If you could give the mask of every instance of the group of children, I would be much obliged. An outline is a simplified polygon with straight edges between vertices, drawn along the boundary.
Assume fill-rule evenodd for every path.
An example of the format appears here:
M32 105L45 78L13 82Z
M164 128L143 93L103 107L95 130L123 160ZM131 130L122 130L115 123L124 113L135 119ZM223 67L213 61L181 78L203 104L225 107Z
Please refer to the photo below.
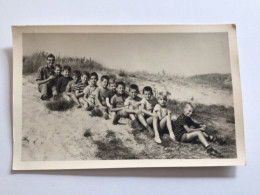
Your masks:
M54 65L53 74L49 75L52 79L49 80L48 85L51 86L52 95L54 100L59 97L63 97L66 101L74 101L78 108L83 108L89 111L97 110L100 111L105 119L109 119L109 113L111 117L113 125L119 124L120 118L128 118L132 121L131 124L140 123L147 129L150 135L154 137L154 141L159 144L161 143L160 132L168 130L170 139L174 141L185 142L190 142L197 139L205 148L208 153L213 156L222 157L222 155L216 150L211 147L208 141L216 141L216 137L206 134L206 125L199 124L193 121L190 117L194 109L193 105L189 103L186 104L183 109L183 113L177 118L167 107L167 93L161 92L154 95L151 87L149 86L144 87L142 91L143 95L141 96L137 84L130 84L128 94L126 91L126 86L124 82L116 82L115 78L110 78L106 75L101 76L100 86L96 85L99 79L96 72L89 73L85 71L81 73L76 70L72 72L72 78L71 75L71 67L66 65L62 68L60 64Z

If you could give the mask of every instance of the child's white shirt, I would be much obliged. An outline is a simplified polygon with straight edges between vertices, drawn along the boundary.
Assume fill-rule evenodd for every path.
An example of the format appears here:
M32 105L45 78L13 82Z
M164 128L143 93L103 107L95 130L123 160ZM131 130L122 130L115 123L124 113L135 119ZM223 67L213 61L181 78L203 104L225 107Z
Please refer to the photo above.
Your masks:
M156 104L154 108L154 109L153 113L156 114L159 112L160 113L162 118L166 116L167 114L168 116L169 111L166 107L162 107L160 104Z
M144 109L150 112L153 112L153 110L155 106L157 103L156 99L155 98L151 99L150 103L149 101L148 101L144 98L143 98L140 103L143 105L144 105Z
M142 99L141 98L137 96L136 99L133 99L133 98L129 96L126 100L125 99L124 106L128 107L131 106L132 106L134 110L140 109L139 108L140 104Z

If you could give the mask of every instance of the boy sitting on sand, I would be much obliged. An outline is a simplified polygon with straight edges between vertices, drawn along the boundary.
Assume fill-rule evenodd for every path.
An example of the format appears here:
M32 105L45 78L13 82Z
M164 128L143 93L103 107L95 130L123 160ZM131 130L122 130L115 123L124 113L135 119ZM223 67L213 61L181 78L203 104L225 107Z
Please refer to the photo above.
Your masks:
M54 73L55 79L52 80L52 91L53 99L56 100L58 95L57 88L57 83L59 79L63 77L62 73L61 75L62 70L62 66L60 64L56 64L55 66L54 64Z
M110 79L109 82L109 87L108 85L109 90L107 91L105 95L106 99L105 102L106 100L106 104L108 108L112 108L112 107L111 103L110 105L112 97L116 94L116 83L115 79Z
M97 103L99 107L99 108L103 115L106 120L109 119L108 110L108 108L106 104L106 94L108 93L109 89L106 87L108 87L109 77L107 75L103 75L101 78L101 86L97 88Z
M137 85L133 84L132 83L129 87L129 97L126 99L124 104L129 111L129 116L132 121L132 125L135 126L137 125L138 127L138 123L137 118L143 126L148 130L151 135L153 135L153 131L150 126L149 126L144 118L144 117L141 110L140 111L140 107L142 99L138 96L139 92L139 89Z
M69 81L66 87L66 89L64 93L63 94L64 99L68 100L66 101L70 101L72 100L76 103L77 107L77 108L81 108L82 107L77 97L76 96L75 92L77 87L77 85L80 79L81 74L80 71L76 70L74 72L73 70L72 79L74 80Z
M67 65L66 64L63 68L63 73L62 71L63 77L59 78L57 82L56 89L58 94L63 94L65 92L67 84L68 84L68 82L72 80L71 76L70 75L71 71L71 67Z
M151 126L152 124L154 131L154 135L155 135L154 139L156 143L161 143L161 141L158 130L158 115L153 113L153 110L155 106L158 102L157 101L155 97L154 99L152 88L149 86L147 86L143 88L143 93L144 97L141 102L141 108L140 106L142 113L143 111L144 119L146 120L147 124Z
M189 103L187 103L184 108L183 113L177 119L175 123L175 126L174 133L176 137L177 141L184 142L190 142L194 140L198 139L199 141L205 148L209 154L218 157L222 157L222 155L217 151L210 146L206 139L206 137L207 137L213 141L214 137L208 135L204 132L206 128L206 125L201 125L194 122L190 117L192 113L194 110L193 106Z
M166 106L167 100L167 93L160 92L159 94L158 92L157 98L158 104L155 105L153 112L155 114L157 114L159 122L159 128L161 131L165 129L166 127L169 132L170 140L171 138L174 142L175 141L175 137L173 132L172 121L171 123L172 114L170 110L166 108L168 107ZM161 142L159 137L160 136L156 135L156 139L155 141L159 143Z
M110 108L111 113L112 112L115 112L115 116L112 121L113 125L117 125L120 118L125 118L129 117L129 113L134 113L125 108L124 103L128 96L125 92L125 83L123 82L118 82L117 85L116 89L117 93L112 97L111 102L112 108Z
M94 109L96 104L97 91L98 85L97 87L98 76L96 72L92 72L90 75L89 84L86 88L85 86L83 99L84 103L84 108L88 111L92 110Z
M111 102L112 97L116 94L116 83L115 79L109 79L109 83L108 87L109 89L104 95L106 99L105 98L106 103L106 107L107 105L109 112L112 107ZM114 120L115 116L115 112L111 112L110 111L112 120Z
M77 84L75 91L76 96L81 104L84 105L84 101L83 99L84 93L84 89L88 86L88 82L89 78L90 77L89 72L85 71L83 71L81 75L81 79Z

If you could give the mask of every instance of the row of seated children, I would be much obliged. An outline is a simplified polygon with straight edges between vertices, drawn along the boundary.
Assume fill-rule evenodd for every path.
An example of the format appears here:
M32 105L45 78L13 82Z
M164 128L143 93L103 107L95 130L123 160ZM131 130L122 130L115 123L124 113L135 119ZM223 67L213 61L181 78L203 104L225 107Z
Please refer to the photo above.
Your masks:
M176 118L168 108L167 110L167 93L163 93L161 92L157 94L156 99L153 95L152 87L148 86L143 88L143 98L140 98L137 94L139 93L138 86L134 84L130 85L129 94L128 98L124 92L125 88L125 84L123 82L119 82L116 89L117 93L112 97L111 102L112 106L110 111L117 113L113 119L113 124L117 124L118 120L122 117L130 117L131 120L135 120L138 119L141 124L146 127L148 131L151 131L151 126L153 127L154 133L154 139L156 143L161 143L159 131L168 130L170 139L174 141L185 142L189 142L197 140L204 146L208 153L214 156L221 157L223 156L216 150L211 147L208 141L216 141L216 137L209 135L205 132L206 128L206 125L202 125L195 122L190 118L191 115L194 110L193 104L188 103L184 106L183 113L175 120ZM173 120L175 125L173 126Z
M101 86L97 87L98 76L96 72L91 73L85 72L81 74L78 70L73 71L72 78L70 76L71 68L68 66L64 66L63 71L63 76L61 76L61 65L55 65L55 72L57 79L53 85L53 95L56 96L59 94L67 100L72 100L76 103L78 108L83 107L88 111L95 109L101 111L105 119L109 119L109 113L110 111L113 125L117 125L120 118L128 118L134 122L139 122L148 130L150 134L154 135L154 139L156 143L161 143L160 134L159 132L166 130L169 132L169 136L173 141L190 142L197 139L206 149L208 153L214 156L221 157L222 155L217 151L211 147L207 140L214 141L217 139L213 136L209 135L205 132L206 126L194 122L190 117L195 108L188 102L184 107L183 112L177 119L167 107L167 94L162 92L158 93L155 98L151 87L147 86L143 88L143 98L140 97L139 93L139 89L137 85L133 84L129 86L129 94L125 92L126 87L124 82L117 82L104 74L101 78ZM173 126L173 120L175 125Z

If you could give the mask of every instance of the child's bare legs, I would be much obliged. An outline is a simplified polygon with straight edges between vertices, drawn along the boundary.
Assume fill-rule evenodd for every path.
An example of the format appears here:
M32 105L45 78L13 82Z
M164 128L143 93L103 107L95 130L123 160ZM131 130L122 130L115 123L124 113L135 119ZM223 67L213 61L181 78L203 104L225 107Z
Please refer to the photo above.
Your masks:
M84 107L86 111L90 111L94 109L94 105L90 102L83 99L84 103Z
M223 157L223 155L216 150L211 147L207 141L204 135L204 132L200 131L193 131L195 132L187 133L183 134L182 138L181 139L182 142L189 142L195 139L199 139L199 140L206 149L208 154L218 157Z
M130 113L129 112L129 117L132 121L136 120L136 118L134 114ZM131 110L134 110L132 106L129 106L130 111Z
M175 136L174 136L172 127L171 118L169 115L165 116L160 122L160 128L161 130L165 128L165 126L167 126L167 130L168 128L170 138L175 141Z
M153 136L154 136L153 130L151 128L148 124L146 120L144 118L143 114L141 113L137 115L138 119L143 126L148 130L150 135ZM150 118L152 118L151 116Z
M68 96L77 104L77 108L81 108L82 107L78 99L74 93L70 93Z
M58 94L56 87L57 86L52 86L52 92L53 100L57 100Z
M173 114L171 114L171 121L176 121L177 120L177 116Z
M119 120L120 120L121 116L120 118L120 112L119 114L120 111L116 112L112 112L115 113L114 116L114 118L112 118L112 123L113 125L117 125Z
M45 83L40 85L39 84L38 89L41 94L41 99L43 100L47 100L49 96L50 87L49 86L47 83Z
M138 119L142 125L146 128L150 127L149 126L145 119L144 118L144 117L142 113L137 115Z
M67 94L63 93L62 96L65 100L69 102L70 100L71 102L71 99Z
M78 99L80 103L84 108L85 103L86 103L82 97L81 97Z
M129 114L129 118L133 121L137 119L136 118L134 114Z
M118 120L119 121L121 117L124 118L130 117L129 116L129 114L124 110L126 109L123 109L121 110L116 113L115 114L114 118L112 122L114 125L118 124Z
M86 111L90 111L94 109L94 103L93 103L87 99L81 98L79 98L79 101Z
M203 134L206 139L210 139L211 138L210 135L209 136L206 132L202 131ZM195 126L191 126L191 128L197 128ZM213 137L213 136L212 135L212 137Z
M193 131L195 132L186 133L182 136L181 141L185 142L189 142L195 139L198 139L206 149L209 145L209 144L206 139L203 133L204 132L198 131Z
M208 138L209 138L209 136L206 132L202 132L205 137Z
M109 112L111 113L111 117L112 121L114 121L116 114L115 112Z
M104 106L105 107L102 107L100 108L104 118L106 119L104 120L108 120L109 118L108 112L108 108Z
M149 117L147 120L147 123L150 124L150 120L153 125L154 133L155 136L154 139L156 143L162 143L162 142L159 135L158 126L159 117L157 115L153 117Z

